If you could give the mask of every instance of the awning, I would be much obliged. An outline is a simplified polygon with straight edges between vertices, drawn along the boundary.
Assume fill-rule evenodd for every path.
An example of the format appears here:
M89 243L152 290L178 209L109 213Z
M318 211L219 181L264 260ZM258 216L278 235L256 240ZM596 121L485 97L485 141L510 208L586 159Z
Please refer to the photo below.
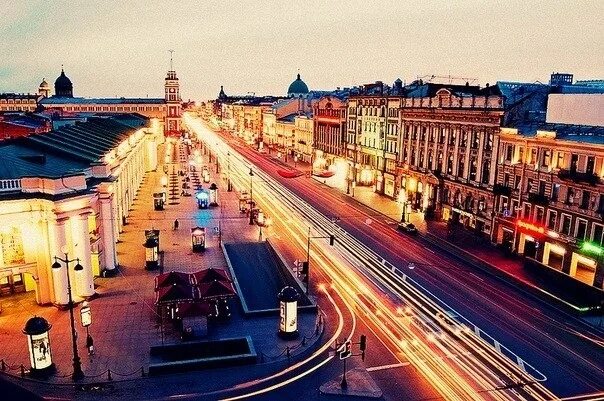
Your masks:
M200 299L207 299L216 298L231 297L236 295L236 292L232 284L229 282L215 280L209 283L202 283L197 287L199 292Z
M333 171L325 170L317 173L313 173L313 175L323 178L328 178L334 176L336 173Z
M301 176L305 174L304 173L298 170L286 170L278 169L277 172L279 175L285 178L296 178Z
M184 285L174 284L167 287L161 287L156 293L156 297L155 304L168 304L184 302L192 302L195 298L195 288L189 285Z
M231 281L225 270L221 269L213 268L206 268L208 269L201 270L191 274L191 284L198 285L202 283L210 283L214 281L214 280L218 281L229 282Z
M163 287L167 287L171 286L175 284L180 285L190 285L191 283L190 275L186 273L172 271L168 273L161 274L155 277L155 291L157 291Z

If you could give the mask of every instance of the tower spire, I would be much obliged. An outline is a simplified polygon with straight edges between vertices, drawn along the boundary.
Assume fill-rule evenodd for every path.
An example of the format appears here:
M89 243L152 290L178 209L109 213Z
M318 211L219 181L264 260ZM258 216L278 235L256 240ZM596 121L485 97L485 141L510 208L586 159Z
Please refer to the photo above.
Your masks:
M168 50L170 54L170 71L173 71L173 54L174 50Z

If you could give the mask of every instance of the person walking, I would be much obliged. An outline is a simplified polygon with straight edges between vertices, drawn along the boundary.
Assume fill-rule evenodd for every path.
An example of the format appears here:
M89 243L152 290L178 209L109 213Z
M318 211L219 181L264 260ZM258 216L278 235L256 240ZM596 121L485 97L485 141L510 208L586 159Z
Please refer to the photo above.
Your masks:
M93 339L91 335L89 333L87 336L86 342L86 346L88 350L88 355L92 356L93 354L94 356L94 350Z
M173 227L174 230L178 230L179 226L179 221L176 219L175 219Z

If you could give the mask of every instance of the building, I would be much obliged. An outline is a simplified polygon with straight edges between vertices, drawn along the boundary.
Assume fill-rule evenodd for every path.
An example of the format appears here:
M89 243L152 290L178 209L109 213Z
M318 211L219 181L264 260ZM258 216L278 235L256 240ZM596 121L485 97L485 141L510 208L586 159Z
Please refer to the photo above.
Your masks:
M36 301L41 304L67 305L68 299L65 270L51 270L54 256L63 256L66 251L70 258L77 258L84 269L81 273L74 274L72 292L77 301L94 295L93 277L104 272L112 273L118 264L115 248L115 243L127 218L136 192L146 172L157 167L157 141L162 138L158 125L154 126L148 118L138 115L123 114L103 117L92 117L84 122L78 122L44 134L8 140L0 142L0 247L0 294L7 297L16 292L32 290L36 292Z
M309 96L309 89L305 82L301 78L300 74L298 72L296 79L289 85L287 93L287 97L294 98L303 98Z
M35 112L38 106L39 95L31 94L0 93L0 112Z
M434 215L444 220L458 223L485 235L491 235L494 199L493 188L495 182L496 164L497 135L503 114L503 97L491 88L481 89L477 86L463 85L425 84L420 83L409 86L401 104L399 167L400 185L398 199L416 210L426 212L427 217Z
M52 122L50 118L41 114L21 113L9 113L11 114L0 115L0 141L8 139L14 138L47 132L52 129Z
M311 164L313 156L313 136L314 128L312 114L300 114L294 117L294 145L293 143L294 160Z
M558 270L585 283L603 289L604 266L598 253L604 240L604 95L555 94L549 94L546 122L537 123L521 123L501 129L499 150L497 160L499 167L496 186L497 200L497 216L494 242L509 251L524 255L535 263Z
M394 197L394 175L396 171L396 164L398 148L398 130L400 99L390 99L391 88L379 81L373 84L364 85L358 93L351 95L348 102L346 146L346 157L349 163L348 171L341 174L346 183L347 190L352 185L371 186L375 192Z
M346 102L337 97L328 95L320 98L313 106L313 122L314 126L313 135L313 145L316 155L313 166L318 170L323 170L328 168L328 166L340 164L347 164L345 159L346 151Z
M62 69L60 76L55 80L55 96L41 97L38 103L46 110L53 111L61 115L73 115L79 113L137 113L150 118L158 119L160 126L166 135L179 136L181 129L181 116L182 112L179 81L174 70L168 71L164 85L165 93L163 98L86 98L73 96L73 84ZM48 86L44 87L44 80L39 89L39 93L49 93Z

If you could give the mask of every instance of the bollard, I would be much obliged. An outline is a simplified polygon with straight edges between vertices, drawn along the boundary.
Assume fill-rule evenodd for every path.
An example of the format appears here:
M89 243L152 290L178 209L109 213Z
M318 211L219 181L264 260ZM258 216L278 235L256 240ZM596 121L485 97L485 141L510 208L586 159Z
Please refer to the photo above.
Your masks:
M107 379L108 381L112 381L112 377L110 369L108 369L107 374Z

